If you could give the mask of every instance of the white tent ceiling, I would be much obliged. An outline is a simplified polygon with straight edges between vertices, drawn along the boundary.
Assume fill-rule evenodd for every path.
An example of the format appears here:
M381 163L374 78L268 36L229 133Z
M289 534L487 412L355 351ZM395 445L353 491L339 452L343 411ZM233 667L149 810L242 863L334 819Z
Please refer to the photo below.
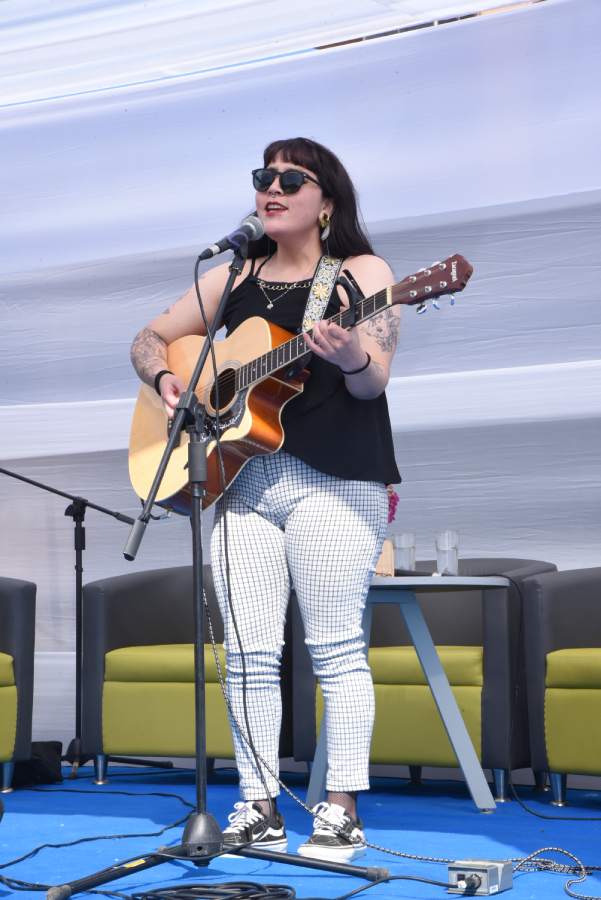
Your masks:
M601 4L596 0L549 0L511 10L321 50L315 46L473 10L482 3L412 3L362 0L326 4L147 2L54 3L7 0L1 1L0 136L3 180L0 190L0 459L25 473L131 514L139 508L126 479L128 423L137 383L127 358L133 333L189 285L195 253L234 225L252 205L249 171L271 139L304 132L338 151L358 185L363 213L375 244L400 277L437 258L462 251L476 267L474 276L456 309L405 317L389 395L403 485L397 527L417 532L420 556L430 556L432 534L446 526L460 529L464 554L545 557L565 567L597 564L600 535L601 309L601 108ZM57 500L7 480L0 481L0 571L39 582L41 648L71 647L71 533ZM121 525L90 517L86 578L123 571ZM188 561L188 526L183 521L157 525L137 566L166 565Z
M0 6L3 51L0 57L0 96L6 105L184 78L301 53L332 43L359 39L435 21L443 21L499 7L502 0L446 0L347 0L324 4L321 0L309 0L295 5L282 5L280 0L155 0L146 3L139 0L58 0L50 4L44 0L5 0ZM530 1L518 0L513 5Z

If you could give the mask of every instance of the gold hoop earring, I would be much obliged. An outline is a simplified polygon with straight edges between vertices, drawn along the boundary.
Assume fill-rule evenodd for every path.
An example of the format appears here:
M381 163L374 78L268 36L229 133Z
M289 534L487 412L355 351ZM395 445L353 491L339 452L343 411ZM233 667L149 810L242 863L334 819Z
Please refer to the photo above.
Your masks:
M330 234L330 224L331 218L327 212L324 209L320 214L318 219L321 230L320 237L321 241L326 241Z

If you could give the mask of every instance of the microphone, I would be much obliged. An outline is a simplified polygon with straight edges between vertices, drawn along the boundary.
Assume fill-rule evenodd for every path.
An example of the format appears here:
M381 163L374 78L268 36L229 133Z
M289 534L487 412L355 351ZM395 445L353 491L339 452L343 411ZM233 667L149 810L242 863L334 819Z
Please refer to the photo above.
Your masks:
M264 234L264 227L260 219L254 215L248 215L235 230L217 242L211 245L200 254L199 258L201 261L210 259L215 256L229 249L239 250L241 246L247 242L260 239Z

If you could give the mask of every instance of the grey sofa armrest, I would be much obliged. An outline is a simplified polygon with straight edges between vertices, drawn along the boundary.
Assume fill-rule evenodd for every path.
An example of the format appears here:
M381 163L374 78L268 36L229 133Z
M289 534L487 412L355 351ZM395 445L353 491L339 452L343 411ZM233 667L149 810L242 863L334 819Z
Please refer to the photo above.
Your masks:
M120 646L174 643L190 643L193 639L193 591L192 570L190 565L128 574L92 582L84 586L83 595L85 627L96 646L101 646L103 654ZM203 572L205 590L218 640L222 638L221 619L212 615L216 608L210 567L205 566Z
M0 577L0 651L13 656L15 680L18 694L17 723L14 758L18 760L31 758L31 734L34 667L36 584L18 579Z
M523 585L525 599L524 612L525 647L530 737L533 767L543 770L548 768L544 736L544 709L546 666L546 655L554 650L576 647L601 647L601 567L542 574L529 577Z
M576 647L592 647L601 646L601 567L558 572L530 577L524 586L526 595L528 623L531 627L529 631L529 639L538 646L544 655L556 649Z
M101 753L101 717L102 691L106 653L119 647L177 643L194 643L193 583L191 565L128 574L101 580L84 585L83 592L82 687L82 741L87 754ZM206 565L203 569L204 587L216 641L223 642L223 628L214 592L210 567ZM210 641L205 614L205 642Z

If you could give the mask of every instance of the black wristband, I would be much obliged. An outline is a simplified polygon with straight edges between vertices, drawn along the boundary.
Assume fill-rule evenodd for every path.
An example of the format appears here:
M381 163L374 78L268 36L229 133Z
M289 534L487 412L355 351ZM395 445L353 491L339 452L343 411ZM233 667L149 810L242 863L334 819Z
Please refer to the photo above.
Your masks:
M157 394L161 397L160 390L160 386L159 388L160 380L164 374L174 374L169 370L161 370L155 375L154 382L154 389Z
M341 373L346 376L349 375L353 375L358 374L364 371L368 368L370 364L372 359L370 354L366 351L367 356L367 360L364 365L356 369L351 371L347 371L340 369Z

